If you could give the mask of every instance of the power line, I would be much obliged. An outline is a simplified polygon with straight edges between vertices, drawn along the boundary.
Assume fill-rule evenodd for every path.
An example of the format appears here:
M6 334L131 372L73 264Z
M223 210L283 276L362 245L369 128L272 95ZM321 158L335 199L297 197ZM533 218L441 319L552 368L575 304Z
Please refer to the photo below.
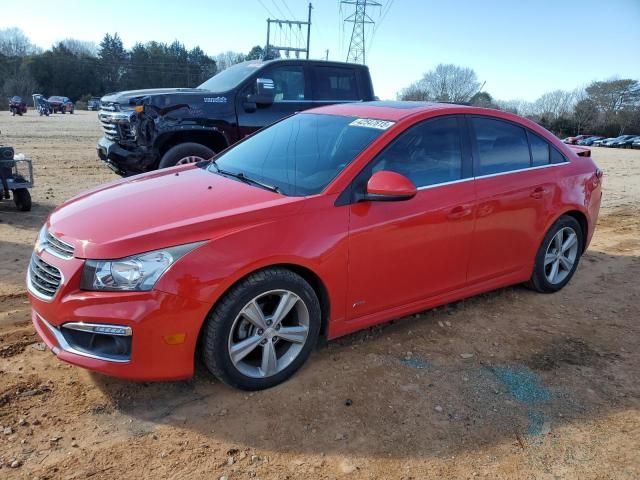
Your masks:
M381 13L380 18L377 24L374 26L370 42L369 51L371 51L376 33L378 29L384 20L395 0L391 0L387 3L386 7L386 11L383 7L383 11Z
M270 17L276 18L275 17L275 16L266 6L262 1L263 0L258 0L258 1L266 11Z

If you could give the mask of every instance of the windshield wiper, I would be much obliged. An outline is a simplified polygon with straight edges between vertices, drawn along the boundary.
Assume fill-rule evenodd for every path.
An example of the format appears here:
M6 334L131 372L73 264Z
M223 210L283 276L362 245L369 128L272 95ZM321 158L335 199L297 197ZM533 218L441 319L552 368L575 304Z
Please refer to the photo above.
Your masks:
M212 158L210 162L215 168L217 173L239 179L245 183L254 185L276 193L281 193L280 188L276 186L264 183L249 177L241 171L236 173L227 171L222 169L217 165L216 161Z

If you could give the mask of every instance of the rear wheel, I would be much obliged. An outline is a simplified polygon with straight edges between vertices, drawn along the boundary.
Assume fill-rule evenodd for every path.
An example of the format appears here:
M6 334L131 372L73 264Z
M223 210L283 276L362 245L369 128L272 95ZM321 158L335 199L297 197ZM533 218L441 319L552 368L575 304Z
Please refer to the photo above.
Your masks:
M272 387L286 380L297 371L308 358L318 338L321 320L320 304L314 290L302 277L287 269L271 268L252 274L232 288L223 298L210 314L204 327L202 341L204 362L209 370L218 378L231 386L247 390L258 390Z
M164 154L159 163L159 168L165 168L177 165L192 163L194 163L212 158L216 154L213 150L201 144L189 142L190 143L185 143L179 144L171 148Z
M25 188L20 188L22 189L17 189L13 190L13 196L16 207L19 211L30 211L32 206L31 196L29 190Z
M576 270L583 250L584 240L581 226L575 218L566 215L559 218L549 230L545 236L536 256L533 274L527 285L531 288L542 293L552 293L561 289L570 281Z

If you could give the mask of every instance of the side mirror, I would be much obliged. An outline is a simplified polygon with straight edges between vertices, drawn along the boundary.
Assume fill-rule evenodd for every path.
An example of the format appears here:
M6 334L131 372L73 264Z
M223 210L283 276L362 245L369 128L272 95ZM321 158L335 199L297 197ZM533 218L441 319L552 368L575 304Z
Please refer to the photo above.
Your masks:
M369 201L399 201L408 200L414 197L417 192L417 188L410 179L398 173L390 171L383 170L377 172L372 175L367 183L366 192L360 200Z
M270 105L274 102L275 92L275 85L272 79L264 78L257 78L256 83L255 94L249 96L252 97L250 101L259 105Z

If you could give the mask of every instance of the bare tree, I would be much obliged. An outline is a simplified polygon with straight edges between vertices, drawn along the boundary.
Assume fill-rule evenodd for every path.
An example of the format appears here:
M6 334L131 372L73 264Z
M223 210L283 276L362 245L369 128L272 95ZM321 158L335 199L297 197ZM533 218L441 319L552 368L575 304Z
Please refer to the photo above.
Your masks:
M89 41L85 41L71 38L67 38L59 42L59 45L64 47L68 50L75 55L80 56L86 56L97 57L98 52L98 48L95 42Z
M22 57L33 54L38 53L39 49L31 43L30 39L25 35L23 31L14 27L13 27L0 30L0 54L7 56L15 56Z
M435 69L424 74L423 78L401 91L399 98L403 100L424 100L459 103L463 102L467 102L479 91L480 83L474 70L469 68L460 67L452 64L439 64Z
M2 97L21 96L26 100L30 99L31 95L39 90L39 87L35 79L29 74L25 72L21 72L18 74L12 75L4 79L1 90L2 94Z
M593 101L600 112L609 118L619 111L630 106L637 106L640 101L640 81L629 79L613 79L613 80L593 82L586 88L586 92Z
M228 51L223 53L219 54L214 57L217 67L217 71L219 72L235 64L245 61L245 55L241 53L230 51Z
M549 119L554 120L560 117L569 115L573 109L574 103L574 92L572 92L561 90L556 90L544 94L534 102L533 109L535 114L541 117L545 117Z
M530 116L534 115L533 103L525 100L519 99L512 100L496 100L495 102L499 109L523 116Z

